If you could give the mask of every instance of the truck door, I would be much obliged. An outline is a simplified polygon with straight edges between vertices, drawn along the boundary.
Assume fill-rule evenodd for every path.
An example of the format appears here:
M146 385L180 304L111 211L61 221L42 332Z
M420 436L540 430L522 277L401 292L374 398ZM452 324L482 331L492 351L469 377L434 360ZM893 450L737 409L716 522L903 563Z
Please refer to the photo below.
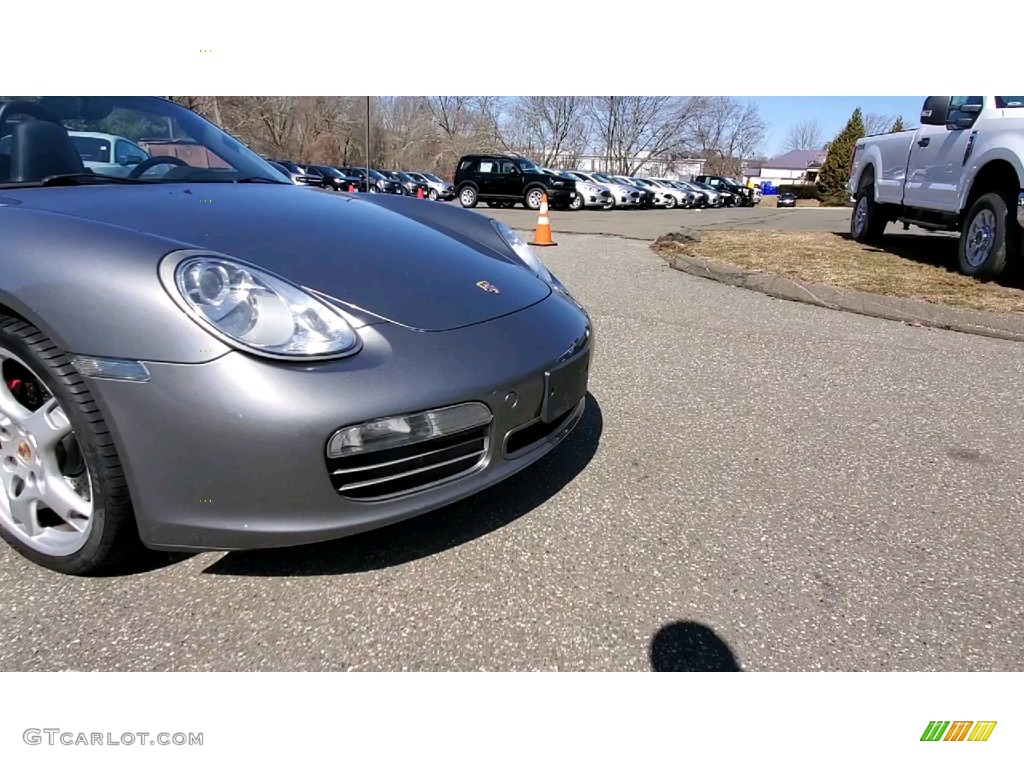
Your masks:
M978 115L977 111L963 111L963 107L978 109L983 106L984 96L954 96L951 100L946 126L925 126L912 146L904 202L908 205L938 211L953 212L957 210L965 157L971 132L971 126Z

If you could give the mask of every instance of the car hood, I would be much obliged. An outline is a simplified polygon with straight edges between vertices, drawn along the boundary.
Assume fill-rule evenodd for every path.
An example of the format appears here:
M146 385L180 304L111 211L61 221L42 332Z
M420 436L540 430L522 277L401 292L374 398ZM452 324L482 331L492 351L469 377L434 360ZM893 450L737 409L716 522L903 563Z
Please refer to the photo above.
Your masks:
M356 197L296 185L156 184L149 186L108 186L64 187L12 191L23 207L76 217L132 230L166 240L167 252L181 248L206 249L246 261L357 310L424 332L446 330L482 322L529 307L550 295L551 287L520 265L498 237L469 236L450 224L443 226L430 221L428 212L419 212L416 219ZM488 282L498 293L477 286Z

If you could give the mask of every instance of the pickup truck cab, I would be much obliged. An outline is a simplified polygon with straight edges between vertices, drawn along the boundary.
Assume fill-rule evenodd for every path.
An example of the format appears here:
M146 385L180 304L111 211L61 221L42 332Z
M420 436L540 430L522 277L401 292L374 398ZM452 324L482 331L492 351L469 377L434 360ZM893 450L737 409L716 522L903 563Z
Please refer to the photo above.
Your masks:
M1020 253L1021 226L1024 221L1024 96L929 96L923 103L920 128L863 138L855 145L847 190L855 203L850 225L852 237L861 243L877 242L889 222L896 221L930 230L960 232L958 267L964 275L993 279Z

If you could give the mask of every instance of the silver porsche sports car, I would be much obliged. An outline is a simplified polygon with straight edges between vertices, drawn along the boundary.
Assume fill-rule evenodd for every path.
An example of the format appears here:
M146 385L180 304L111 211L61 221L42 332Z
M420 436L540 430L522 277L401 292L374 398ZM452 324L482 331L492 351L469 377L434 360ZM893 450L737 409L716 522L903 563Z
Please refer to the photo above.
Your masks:
M0 97L0 535L27 558L59 572L81 574L103 570L141 548L196 551L275 547L330 539L385 525L440 507L505 479L546 454L576 426L583 412L594 339L588 314L511 228L469 210L397 196L362 196L296 185L260 157L198 115L158 97Z

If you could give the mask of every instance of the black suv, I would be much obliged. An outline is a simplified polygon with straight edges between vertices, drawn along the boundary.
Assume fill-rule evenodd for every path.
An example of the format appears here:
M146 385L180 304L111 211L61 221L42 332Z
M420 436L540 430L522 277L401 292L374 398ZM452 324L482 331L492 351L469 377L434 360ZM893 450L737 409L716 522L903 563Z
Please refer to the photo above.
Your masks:
M744 186L735 180L721 176L700 175L693 178L697 182L706 184L712 187L717 191L723 191L731 193L736 204L745 207L750 207L755 205L754 193L753 189Z
M455 177L456 197L464 208L472 208L482 201L493 207L512 207L518 202L522 202L527 209L536 210L540 208L542 196L545 192L550 206L557 208L568 208L575 197L575 181L547 174L530 160L520 157L504 155L466 155L461 158L458 164Z

